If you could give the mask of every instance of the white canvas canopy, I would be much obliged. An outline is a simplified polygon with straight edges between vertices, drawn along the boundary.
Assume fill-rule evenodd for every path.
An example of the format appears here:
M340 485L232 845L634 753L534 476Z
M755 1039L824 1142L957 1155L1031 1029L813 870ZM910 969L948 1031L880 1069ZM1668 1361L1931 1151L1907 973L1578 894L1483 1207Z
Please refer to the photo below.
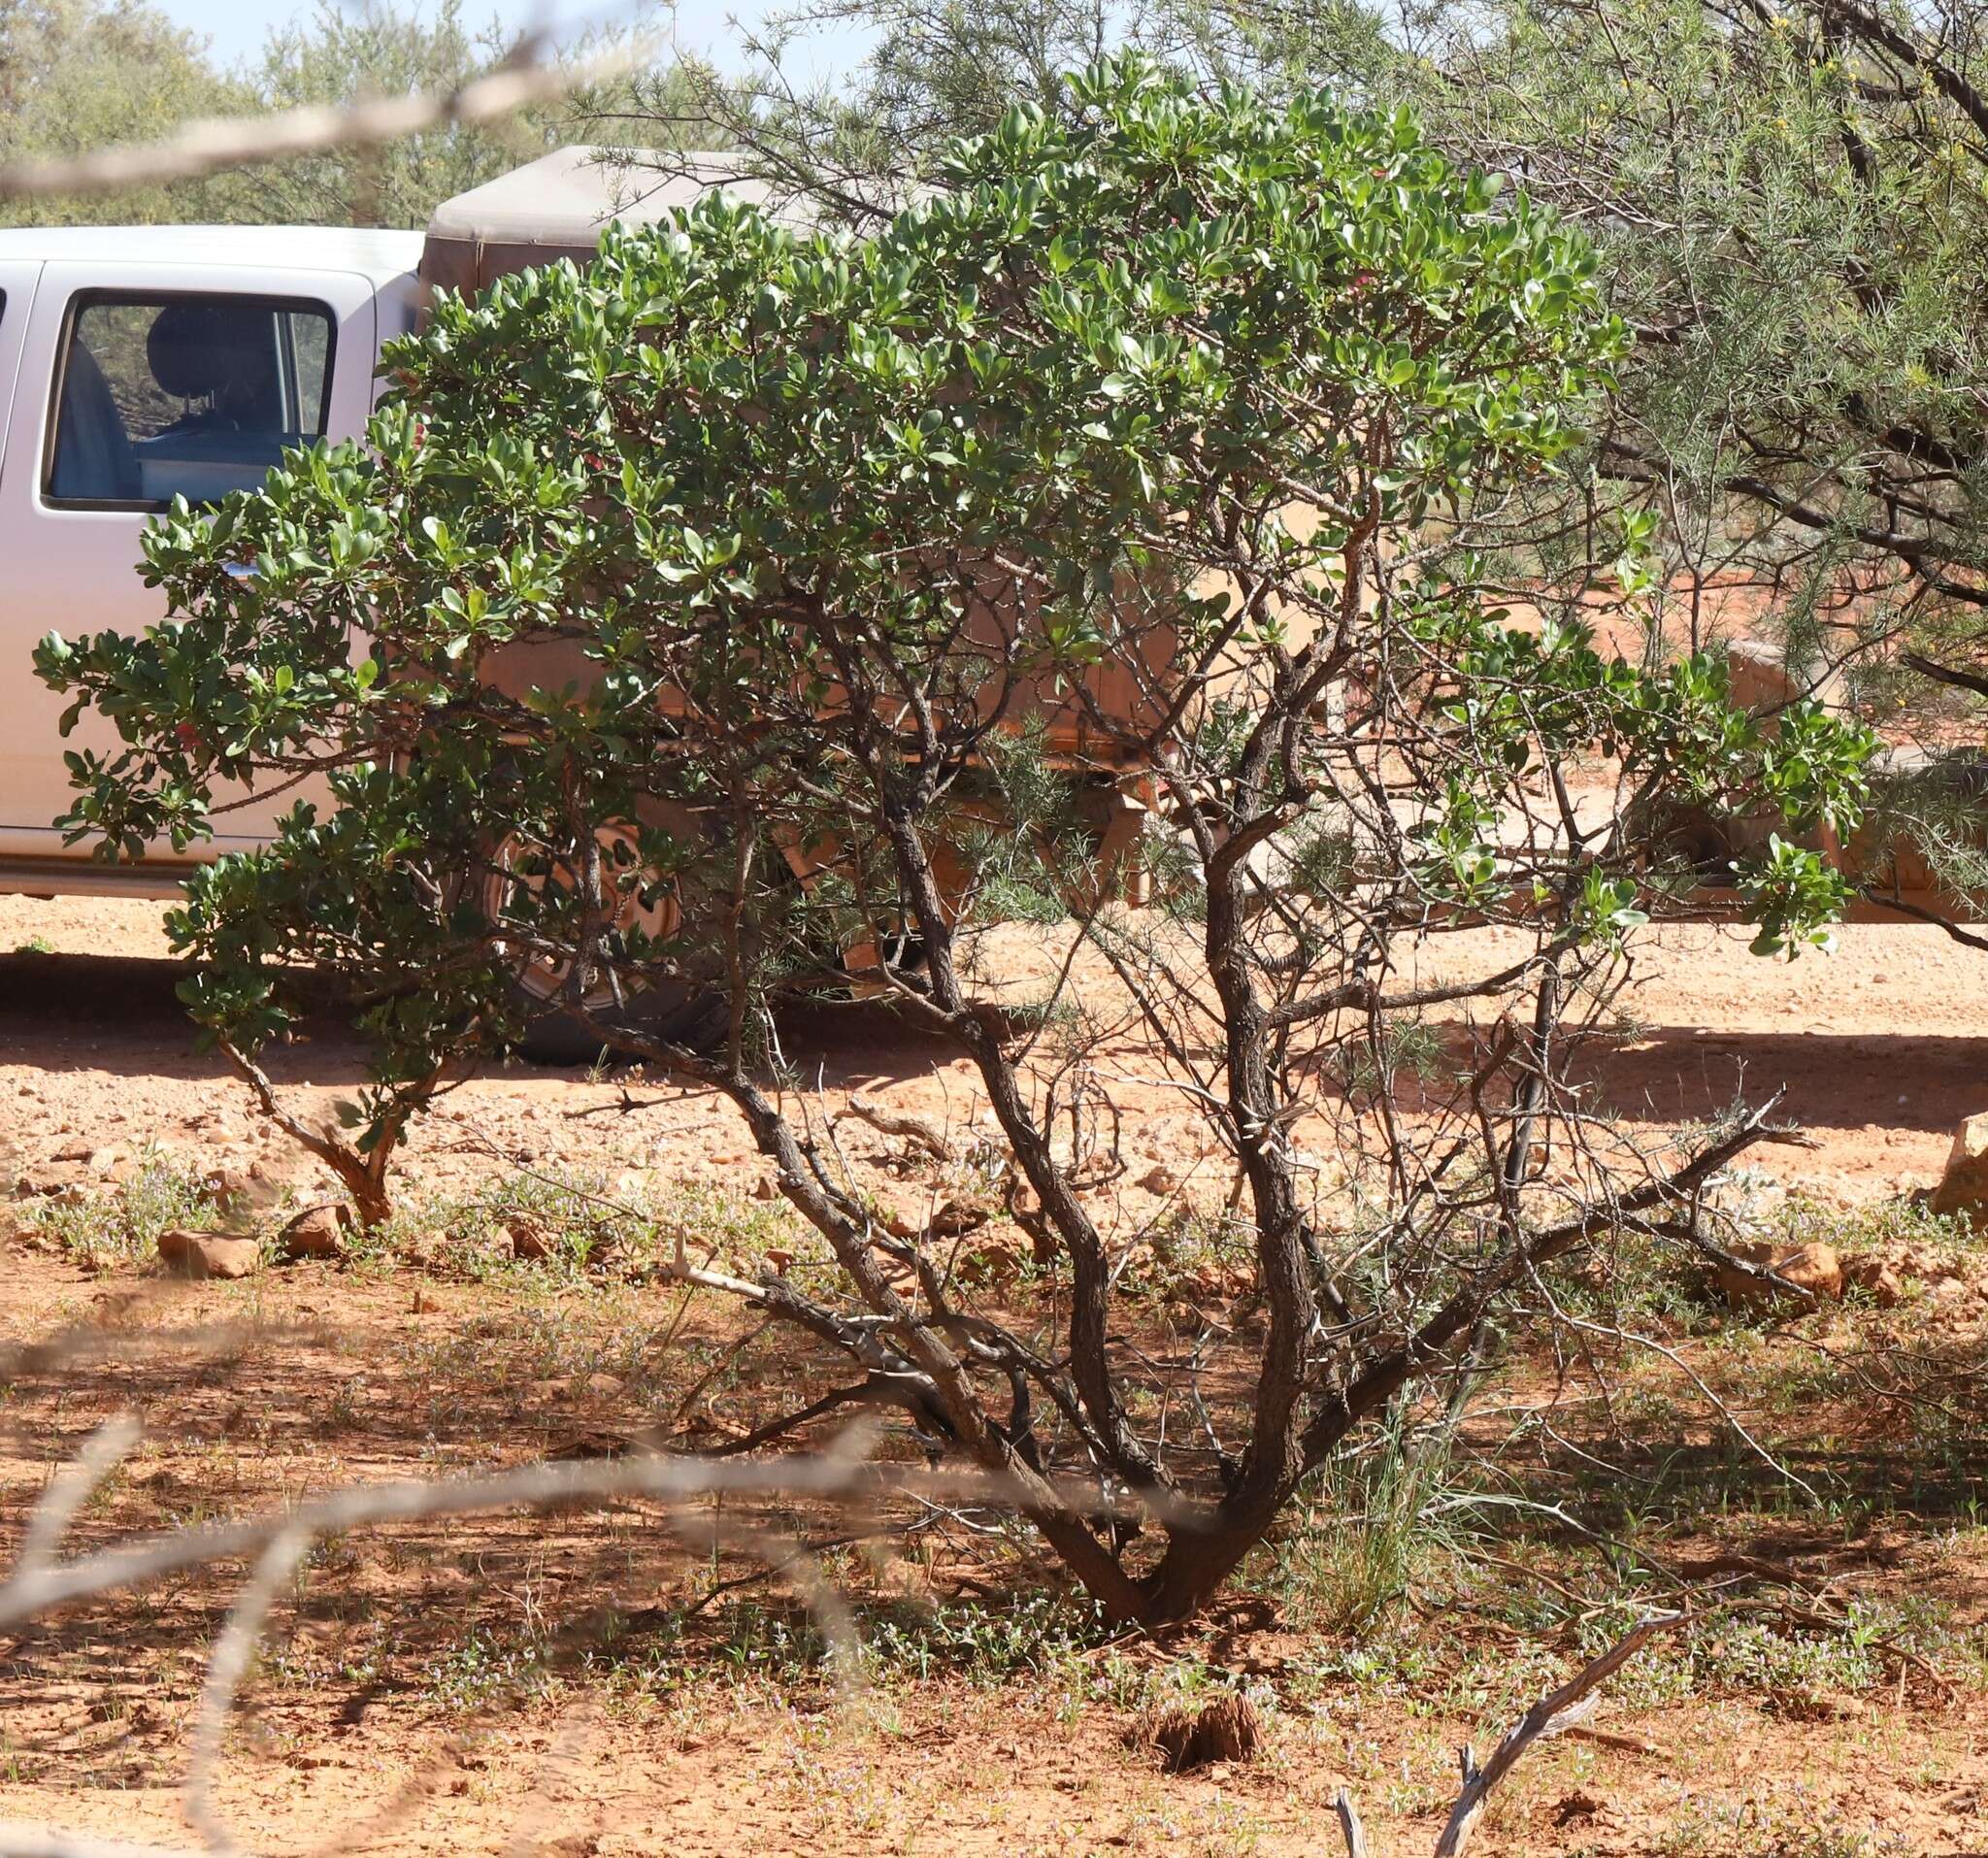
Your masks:
M428 226L420 275L429 285L474 293L503 275L568 256L583 265L596 254L602 233L610 223L653 224L673 209L687 208L715 188L731 198L767 207L771 216L802 229L806 215L778 203L766 182L736 177L736 158L719 153L658 153L569 146L452 198L437 208Z

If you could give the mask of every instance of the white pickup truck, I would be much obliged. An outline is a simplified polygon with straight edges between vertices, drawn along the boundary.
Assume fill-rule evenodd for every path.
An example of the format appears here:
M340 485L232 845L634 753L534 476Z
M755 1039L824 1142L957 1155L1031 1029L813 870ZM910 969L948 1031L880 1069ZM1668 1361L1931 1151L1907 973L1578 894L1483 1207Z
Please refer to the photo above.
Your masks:
M717 157L683 156L681 172L632 190L627 175L584 149L563 149L439 207L427 233L316 228L180 226L0 230L0 892L173 895L186 865L163 853L111 866L92 859L88 843L65 848L52 822L73 804L64 749L119 747L113 725L88 713L66 742L57 727L67 701L42 684L31 670L33 644L48 632L141 631L164 616L163 597L137 574L143 526L178 493L197 504L259 482L286 446L358 434L375 403L380 344L414 327L431 285L472 290L528 264L591 254L608 220L650 221L716 183L749 198L755 187L724 181ZM258 843L296 797L294 791L220 814L215 839L192 852L204 859Z
M119 747L113 725L88 713L67 743L57 733L65 701L33 676L33 643L50 630L139 632L163 616L163 599L137 575L142 527L178 493L197 503L259 482L285 446L358 433L372 409L379 344L413 327L421 299L422 234L310 228L149 227L0 230L0 891L171 894L182 872L169 857L110 866L91 860L87 844L66 848L52 823L73 802L63 749ZM255 843L293 795L227 813L206 856Z

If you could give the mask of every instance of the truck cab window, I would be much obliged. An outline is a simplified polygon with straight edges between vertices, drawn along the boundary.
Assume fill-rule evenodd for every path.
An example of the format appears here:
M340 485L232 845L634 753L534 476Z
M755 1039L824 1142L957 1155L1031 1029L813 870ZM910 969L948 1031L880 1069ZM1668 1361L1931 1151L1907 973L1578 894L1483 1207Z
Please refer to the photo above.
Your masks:
M330 374L331 317L321 305L237 295L151 297L91 292L77 299L59 361L54 431L45 490L50 501L67 505L163 506L178 494L195 503L213 502L234 489L257 486L284 448L308 443L324 433Z

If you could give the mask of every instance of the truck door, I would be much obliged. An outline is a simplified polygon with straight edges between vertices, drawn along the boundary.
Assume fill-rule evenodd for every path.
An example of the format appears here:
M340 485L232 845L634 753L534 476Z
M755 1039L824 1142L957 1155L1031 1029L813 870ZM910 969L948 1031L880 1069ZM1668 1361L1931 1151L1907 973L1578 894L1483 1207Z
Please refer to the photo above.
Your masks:
M18 362L30 317L43 262L0 260L0 478L4 478L9 415ZM0 600L4 600L4 581L0 581Z
M165 617L164 596L138 578L144 524L180 493L197 505L259 482L286 446L360 432L372 404L376 343L374 285L350 273L193 263L105 262L46 262L14 369L4 473L0 473L0 856L53 857L63 850L52 821L74 804L63 750L88 748L113 756L123 747L113 725L89 712L66 741L58 734L65 700L40 683L29 664L34 642L51 629L69 638L105 629L135 635ZM296 788L264 798L221 787L215 801L248 801L218 816L208 855L255 844L299 797ZM11 308L0 333L0 382L7 382L6 332L16 326Z

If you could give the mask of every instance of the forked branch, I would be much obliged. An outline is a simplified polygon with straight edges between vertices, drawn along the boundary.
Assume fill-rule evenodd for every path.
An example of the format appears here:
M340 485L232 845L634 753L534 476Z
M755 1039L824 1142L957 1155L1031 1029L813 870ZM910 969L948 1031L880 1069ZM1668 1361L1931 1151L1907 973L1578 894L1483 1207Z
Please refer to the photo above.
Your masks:
M939 1163L949 1164L957 1159L953 1145L944 1131L926 1117L873 1102L858 1095L851 1095L843 1115L867 1123L880 1133L911 1142Z
M1539 1701L1508 1732L1481 1769L1468 1743L1460 1752L1463 1784L1435 1848L1435 1858L1461 1858L1482 1816L1491 1794L1532 1744L1583 1725L1598 1704L1601 1685L1634 1656L1653 1635L1673 1625L1684 1615L1666 1611L1646 1617L1606 1652L1586 1666L1565 1684ZM1372 1850L1359 1815L1350 1796L1342 1788L1334 1802L1348 1858L1369 1858Z

